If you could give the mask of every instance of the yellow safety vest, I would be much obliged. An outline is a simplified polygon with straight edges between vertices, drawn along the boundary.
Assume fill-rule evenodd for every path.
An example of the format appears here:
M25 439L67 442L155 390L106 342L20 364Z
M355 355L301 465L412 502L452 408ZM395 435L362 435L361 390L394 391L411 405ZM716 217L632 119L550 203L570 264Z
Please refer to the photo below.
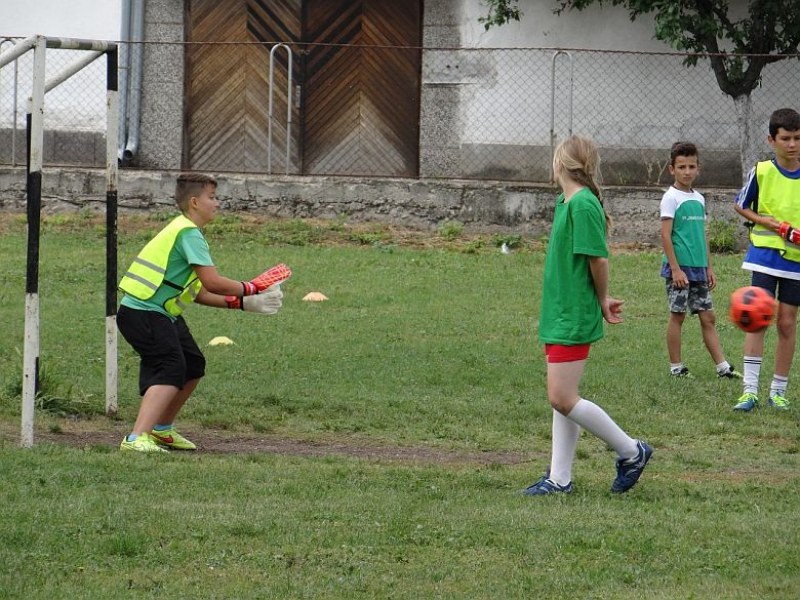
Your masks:
M788 221L795 227L800 227L800 180L787 178L783 175L772 161L764 161L758 163L756 167L756 178L758 186L758 214L772 216L780 222ZM751 231L750 238L752 243L758 247L777 249L785 259L800 263L800 246L789 242L783 238L779 234L764 226L756 224Z
M185 282L178 283L165 280L166 269L170 253L180 232L185 229L198 227L183 214L174 219L145 246L134 260L118 286L124 293L141 300L147 300L153 296L162 284L176 289L176 295L164 302L164 308L171 316L178 316L195 300L202 286L196 275L192 273Z

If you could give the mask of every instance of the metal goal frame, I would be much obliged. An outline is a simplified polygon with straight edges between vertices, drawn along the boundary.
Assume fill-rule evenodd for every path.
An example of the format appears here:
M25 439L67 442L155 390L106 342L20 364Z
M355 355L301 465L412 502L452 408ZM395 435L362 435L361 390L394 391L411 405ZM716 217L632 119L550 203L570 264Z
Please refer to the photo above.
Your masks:
M26 168L27 224L28 228L22 397L22 411L20 443L21 447L32 447L34 442L34 414L36 397L40 389L39 370L40 347L39 276L39 258L44 130L43 124L45 94L100 57L105 56L107 61L106 78L107 102L106 137L106 279L105 356L106 414L114 414L117 410L117 339L116 316L117 294L118 132L119 110L118 81L118 48L115 42L49 37L34 35L17 43L10 49L0 55L0 69L30 50L34 52L32 93L27 102L26 126L27 148ZM47 48L87 51L77 60L50 79L46 79L45 62Z

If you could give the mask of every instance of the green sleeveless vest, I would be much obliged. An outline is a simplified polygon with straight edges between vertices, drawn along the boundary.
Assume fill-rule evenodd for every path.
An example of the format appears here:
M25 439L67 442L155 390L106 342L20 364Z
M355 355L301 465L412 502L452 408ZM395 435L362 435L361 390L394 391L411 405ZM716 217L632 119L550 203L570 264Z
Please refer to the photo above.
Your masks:
M794 180L783 176L772 161L764 161L758 163L756 167L756 178L758 186L758 214L774 216L780 222L787 221L795 227L800 227L800 180ZM757 247L772 248L780 251L783 257L794 262L800 262L800 246L789 242L770 229L756 224L752 229L750 237L752 243Z
M133 297L142 300L147 300L153 296L162 284L176 289L176 295L164 302L164 308L171 316L178 316L196 299L202 285L193 272L185 282L171 282L164 279L169 256L179 233L184 229L197 227L191 220L181 214L174 219L145 246L134 260L119 284L119 289Z

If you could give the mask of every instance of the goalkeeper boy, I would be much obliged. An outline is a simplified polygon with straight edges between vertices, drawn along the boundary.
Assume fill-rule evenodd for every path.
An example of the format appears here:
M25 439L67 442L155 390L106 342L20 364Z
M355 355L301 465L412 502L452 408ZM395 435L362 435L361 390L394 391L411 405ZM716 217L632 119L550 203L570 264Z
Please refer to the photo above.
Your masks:
M193 451L197 446L174 430L174 420L205 374L205 358L192 336L182 316L183 310L193 302L217 308L239 309L264 315L275 314L283 303L280 283L292 274L284 264L276 266L250 281L237 281L220 275L212 260L207 243L200 228L213 221L219 205L216 195L216 182L212 177L199 174L182 174L177 179L175 199L182 214L174 219L142 249L121 280L119 287L124 293L116 319L120 333L140 356L139 389L142 399L137 418L131 433L121 441L121 450L145 452L165 452L167 448Z

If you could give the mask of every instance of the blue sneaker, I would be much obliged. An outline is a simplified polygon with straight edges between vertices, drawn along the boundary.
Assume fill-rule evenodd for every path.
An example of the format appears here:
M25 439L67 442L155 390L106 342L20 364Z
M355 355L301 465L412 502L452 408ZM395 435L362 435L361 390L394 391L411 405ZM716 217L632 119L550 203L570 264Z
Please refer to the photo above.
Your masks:
M748 412L752 410L757 407L758 403L758 399L756 394L749 392L745 392L738 400L736 405L734 406L733 410L737 411L741 411Z
M571 493L573 489L572 481L563 486L556 483L548 478L548 472L536 482L525 489L522 493L529 496L542 495L548 495L558 493Z
M623 493L629 490L636 484L653 453L651 448L645 441L637 440L638 453L633 459L618 459L616 464L617 470L617 476L612 485L611 491L615 493Z

